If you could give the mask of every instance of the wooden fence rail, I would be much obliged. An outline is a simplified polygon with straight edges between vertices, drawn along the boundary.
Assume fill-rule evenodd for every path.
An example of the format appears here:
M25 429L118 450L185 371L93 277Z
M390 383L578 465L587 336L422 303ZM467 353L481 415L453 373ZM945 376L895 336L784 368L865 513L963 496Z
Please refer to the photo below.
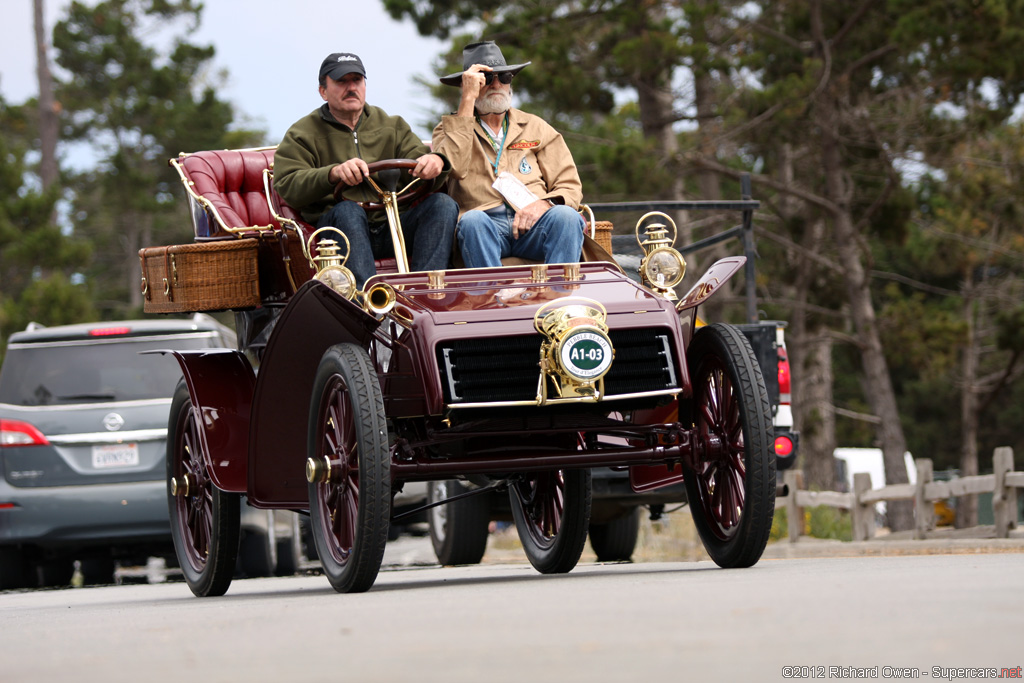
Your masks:
M869 540L875 536L875 504L882 501L911 500L915 501L915 540L936 536L934 501L987 492L992 493L995 534L996 538L1007 538L1011 529L1017 527L1017 489L1024 488L1024 471L1014 471L1013 448L1000 447L995 449L993 456L993 473L938 482L933 480L933 462L929 459L916 459L917 480L915 484L902 484L873 489L869 473L854 473L853 493L802 490L802 473L797 470L786 471L783 479L789 494L780 498L787 512L788 535L791 542L796 542L803 530L802 508L822 505L851 510L854 541Z

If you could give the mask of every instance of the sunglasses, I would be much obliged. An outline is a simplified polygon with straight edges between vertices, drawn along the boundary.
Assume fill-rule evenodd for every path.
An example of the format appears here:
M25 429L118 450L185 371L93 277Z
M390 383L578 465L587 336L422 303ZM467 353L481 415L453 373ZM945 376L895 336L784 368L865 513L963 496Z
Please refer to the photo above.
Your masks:
M509 72L504 72L496 73L492 71L483 73L485 80L485 85L491 85L496 76L501 84L509 84L513 78L513 73Z

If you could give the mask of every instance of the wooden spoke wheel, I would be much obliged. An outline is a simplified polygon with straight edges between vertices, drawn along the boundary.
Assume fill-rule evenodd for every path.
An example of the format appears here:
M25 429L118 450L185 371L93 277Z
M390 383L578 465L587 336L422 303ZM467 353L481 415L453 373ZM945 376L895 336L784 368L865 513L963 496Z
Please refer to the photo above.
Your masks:
M201 597L224 595L232 580L238 554L240 527L240 494L220 491L210 479L206 466L200 429L185 381L181 379L177 387L172 402L169 420L167 450L168 497L172 536L178 561L187 584L194 594Z
M515 482L510 488L510 502L518 534L529 561L540 573L566 573L575 567L582 553L588 532L591 503L591 474L589 470L558 470L527 475Z

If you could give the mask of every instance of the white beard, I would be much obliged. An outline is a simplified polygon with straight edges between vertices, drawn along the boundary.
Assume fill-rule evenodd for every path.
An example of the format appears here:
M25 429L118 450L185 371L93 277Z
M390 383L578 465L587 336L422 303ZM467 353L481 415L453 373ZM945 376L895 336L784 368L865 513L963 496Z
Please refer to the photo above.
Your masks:
M507 91L495 91L483 97L477 98L475 105L476 111L480 114L484 115L491 114L498 114L506 112L510 108L511 100L511 88Z

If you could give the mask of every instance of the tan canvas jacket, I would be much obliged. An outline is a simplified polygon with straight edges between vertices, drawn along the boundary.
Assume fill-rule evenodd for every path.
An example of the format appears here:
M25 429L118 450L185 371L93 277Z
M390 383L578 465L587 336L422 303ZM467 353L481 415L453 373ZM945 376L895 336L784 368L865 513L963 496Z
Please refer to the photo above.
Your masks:
M446 115L434 129L432 137L432 149L448 159L452 167L448 180L448 192L458 203L461 215L470 209L486 210L503 204L503 197L491 186L499 173L507 171L523 182L539 199L546 199L578 209L582 198L581 182L570 152L561 135L540 117L513 108L509 110L509 126L496 174L494 164L496 154L482 126L475 118Z

